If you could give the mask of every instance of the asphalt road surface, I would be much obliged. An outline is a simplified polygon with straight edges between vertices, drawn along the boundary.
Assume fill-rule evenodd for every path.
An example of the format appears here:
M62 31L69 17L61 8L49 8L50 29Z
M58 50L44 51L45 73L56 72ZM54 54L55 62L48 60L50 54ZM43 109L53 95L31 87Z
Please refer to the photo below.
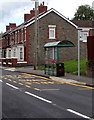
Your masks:
M0 90L2 86L2 94L0 91L0 95L2 95L2 100L0 98L0 102L2 101L2 107L1 105L2 111L2 118L61 118L65 120L67 119L70 120L71 118L75 120L78 118L86 119L90 119L93 118L93 112L92 103L93 95L92 97L93 90L94 88L80 85L73 84L71 83L67 84L62 82L56 81L43 77L25 73L9 71L10 70L4 70L3 69L2 74L0 77Z

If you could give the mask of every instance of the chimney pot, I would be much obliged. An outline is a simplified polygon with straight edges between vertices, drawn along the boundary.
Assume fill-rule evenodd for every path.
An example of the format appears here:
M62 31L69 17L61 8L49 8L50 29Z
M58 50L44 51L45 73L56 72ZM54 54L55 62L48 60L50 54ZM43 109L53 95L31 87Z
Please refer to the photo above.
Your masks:
M44 6L44 1L43 4L42 3L39 7L38 5L39 13L46 12L47 10L47 6Z
M43 7L44 5L44 0L43 2Z
M8 26L6 26L6 31L10 30L10 27Z

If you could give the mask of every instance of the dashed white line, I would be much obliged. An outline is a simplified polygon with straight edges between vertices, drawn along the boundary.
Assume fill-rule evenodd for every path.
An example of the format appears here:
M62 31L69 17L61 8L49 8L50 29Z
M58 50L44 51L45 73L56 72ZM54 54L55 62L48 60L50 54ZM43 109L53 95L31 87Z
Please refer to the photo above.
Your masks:
M49 100L48 100L36 95L29 92L25 91L25 93L36 98L51 104L53 102ZM87 116L75 111L71 109L66 109L67 111L77 115L84 118L88 119L92 119L91 118ZM12 85L8 83L6 83L7 85L15 89L19 89L19 88ZM1 79L0 82L3 82ZM56 105L56 104L55 103L55 105Z
M91 118L87 116L75 111L71 109L67 109L67 111L68 111L75 114L79 116L87 119L91 119Z
M1 79L0 82L3 82Z
M19 88L12 85L8 83L6 83L7 85L15 89L19 89Z
M52 103L52 101L50 101L39 96L33 94L29 92L24 92L27 94L39 99L48 103Z

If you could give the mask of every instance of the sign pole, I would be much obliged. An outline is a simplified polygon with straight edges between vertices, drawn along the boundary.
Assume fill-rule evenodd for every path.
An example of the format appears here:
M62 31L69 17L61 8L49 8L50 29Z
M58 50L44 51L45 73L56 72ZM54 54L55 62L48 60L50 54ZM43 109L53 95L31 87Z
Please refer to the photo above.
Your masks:
M80 77L80 31L82 30L78 29L78 77Z

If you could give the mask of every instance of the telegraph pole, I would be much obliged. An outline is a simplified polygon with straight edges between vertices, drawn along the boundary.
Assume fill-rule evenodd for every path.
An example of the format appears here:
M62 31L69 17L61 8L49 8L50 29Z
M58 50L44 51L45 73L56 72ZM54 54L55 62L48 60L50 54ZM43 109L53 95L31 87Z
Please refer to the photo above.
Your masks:
M37 22L38 16L38 0L32 0L30 1L35 1L35 32L34 45L34 70L38 69L37 68L38 60L38 47L37 49L38 45L38 20Z

